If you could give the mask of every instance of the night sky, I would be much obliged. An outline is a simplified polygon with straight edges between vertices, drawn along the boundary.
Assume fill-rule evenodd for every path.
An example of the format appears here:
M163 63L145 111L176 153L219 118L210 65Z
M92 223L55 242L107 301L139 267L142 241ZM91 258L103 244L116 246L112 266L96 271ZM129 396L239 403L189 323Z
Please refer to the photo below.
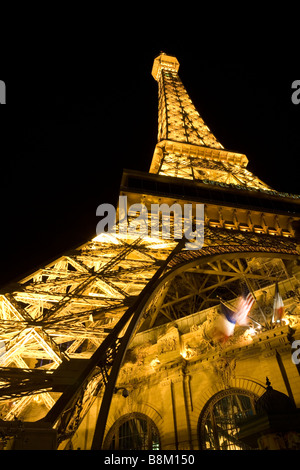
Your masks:
M191 40L190 35L172 35L161 40L153 29L144 40L142 34L131 39L120 33L117 42L114 34L97 35L85 39L72 37L61 43L49 43L41 48L36 48L36 39L25 45L20 44L12 59L2 62L0 79L5 80L7 88L7 106L1 108L1 238L0 285L22 277L39 266L94 237L97 223L96 208L101 203L117 203L123 167L148 172L156 142L157 128L158 86L151 74L153 60L162 51L177 57L180 63L179 74L190 96L203 119L226 149L245 153L249 160L248 169L276 190L300 194L298 179L300 150L300 105L294 105L291 100L293 81L300 78L297 63L290 61L285 48L266 37L255 44L252 39L244 41L240 32L229 44L221 33L217 38Z

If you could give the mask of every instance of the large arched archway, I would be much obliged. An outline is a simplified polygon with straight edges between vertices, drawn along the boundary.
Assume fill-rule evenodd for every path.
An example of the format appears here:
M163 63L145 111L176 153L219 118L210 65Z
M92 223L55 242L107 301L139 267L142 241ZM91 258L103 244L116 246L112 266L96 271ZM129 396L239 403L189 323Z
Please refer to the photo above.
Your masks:
M238 434L241 422L255 414L255 402L258 397L252 392L238 388L229 388L218 393L211 397L204 407L199 418L198 427L199 446L201 450L243 450L248 448L244 443L239 440Z
M158 430L154 422L146 415L142 413L134 412L122 416L116 421L107 433L103 446L104 449L117 450L160 450L160 438Z

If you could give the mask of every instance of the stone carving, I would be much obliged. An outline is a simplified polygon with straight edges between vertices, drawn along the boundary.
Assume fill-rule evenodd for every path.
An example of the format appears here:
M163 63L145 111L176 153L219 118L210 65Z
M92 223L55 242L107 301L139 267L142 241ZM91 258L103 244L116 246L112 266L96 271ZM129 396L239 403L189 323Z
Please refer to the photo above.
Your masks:
M179 346L179 334L178 330L175 326L171 326L164 334L159 337L157 342L158 348L158 354L163 354L163 353L176 350Z
M224 388L229 388L231 379L234 378L234 371L236 366L236 362L235 358L221 358L216 361L213 365L214 372L218 375L222 382L223 382Z
M150 342L145 344L144 344L137 347L131 352L131 356L133 361L139 366L144 364L145 358L152 353L153 346Z

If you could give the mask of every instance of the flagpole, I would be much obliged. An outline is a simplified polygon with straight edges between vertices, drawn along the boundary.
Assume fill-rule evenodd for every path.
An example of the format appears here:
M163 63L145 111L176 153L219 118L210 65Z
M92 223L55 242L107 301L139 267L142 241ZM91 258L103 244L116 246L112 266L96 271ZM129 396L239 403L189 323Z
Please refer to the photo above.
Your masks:
M251 285L250 284L246 278L246 277L247 276L243 275L244 280L249 290L253 296L257 304L261 314L264 320L265 324L265 326L268 328L266 329L270 329L270 327L260 305L259 304L256 297Z

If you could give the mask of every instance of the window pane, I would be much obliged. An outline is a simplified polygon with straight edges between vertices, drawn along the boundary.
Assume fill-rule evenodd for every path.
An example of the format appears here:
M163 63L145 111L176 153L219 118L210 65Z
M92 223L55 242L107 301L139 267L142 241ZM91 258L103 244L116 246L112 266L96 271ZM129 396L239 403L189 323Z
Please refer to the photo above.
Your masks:
M229 394L216 402L211 408L204 423L202 423L202 446L207 449L228 450L234 450L245 449L248 447L245 444L238 440L238 434L240 427L240 422L253 414L253 409L250 397L241 394Z
M230 395L225 397L215 404L213 411L216 425L216 431L218 436L219 446L220 449L229 450L235 450L244 448L244 445L238 441L237 436L239 429L239 422L243 419L252 414L251 402L249 397L241 395Z
M159 450L160 448L159 436L155 428L152 425L151 442L151 449L149 450Z
M122 423L121 425L117 426L109 447L112 450L159 450L160 446L158 433L153 423L149 424L147 419L137 417L129 419Z

